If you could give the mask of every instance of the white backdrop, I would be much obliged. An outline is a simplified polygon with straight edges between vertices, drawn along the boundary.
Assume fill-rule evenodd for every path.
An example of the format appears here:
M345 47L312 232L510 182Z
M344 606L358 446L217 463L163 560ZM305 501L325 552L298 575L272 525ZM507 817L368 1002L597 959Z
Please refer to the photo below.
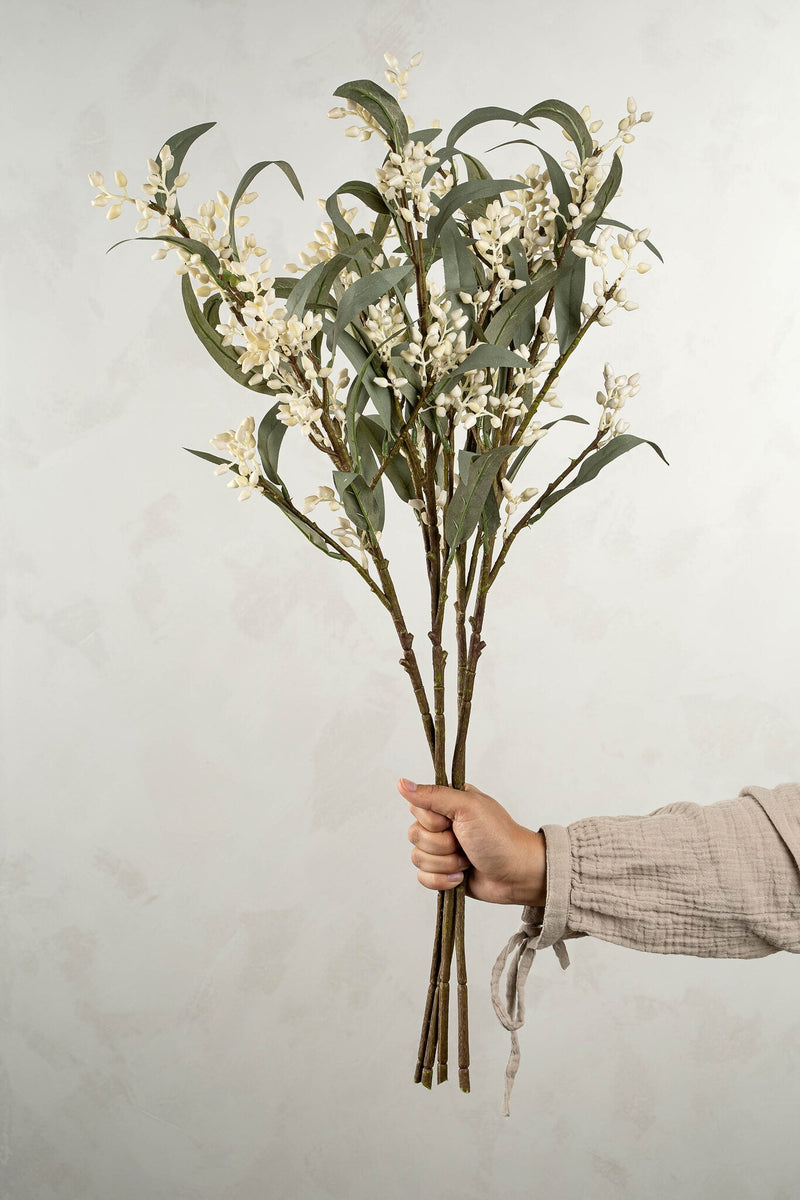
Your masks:
M797 395L798 11L794 4L585 3L495 9L473 2L307 6L182 0L132 6L20 5L6 19L3 476L8 529L3 623L4 975L2 1162L5 1200L394 1200L417 1194L470 1198L776 1200L796 1194L796 1115L800 1101L800 982L793 957L732 961L650 956L588 938L573 944L568 972L546 951L534 963L510 1121L499 1115L509 1041L490 1005L489 971L521 910L467 903L473 1093L412 1084L437 902L417 881L397 776L431 780L431 765L391 621L352 570L321 555L263 501L238 502L208 466L184 452L262 408L207 358L183 315L174 256L155 264L145 243L106 248L135 231L132 207L113 223L92 207L87 172L125 170L135 195L162 140L192 123L218 122L188 153L187 212L263 158L288 158L305 188L302 203L275 167L258 176L250 223L281 274L323 219L315 198L375 169L380 146L353 142L325 115L341 82L365 76L384 82L383 52L424 55L404 104L420 128L437 116L445 128L479 103L522 109L549 96L590 107L610 137L630 95L656 115L625 150L625 177L613 214L651 233L665 260L628 287L642 306L586 340L562 379L563 408L596 420L603 361L643 379L625 413L633 432L660 443L671 466L639 446L520 538L489 601L466 775L532 828L595 814L644 813L678 798L707 803L799 778L800 678L797 633L800 418ZM420 650L425 651L423 564L409 515L394 508L384 540ZM551 433L522 474L539 488L583 443L580 428ZM322 482L315 457L291 429L283 445L296 497ZM465 138L476 154L513 135L501 124ZM527 147L488 155L495 174L522 168ZM543 136L562 157L567 143L551 128Z

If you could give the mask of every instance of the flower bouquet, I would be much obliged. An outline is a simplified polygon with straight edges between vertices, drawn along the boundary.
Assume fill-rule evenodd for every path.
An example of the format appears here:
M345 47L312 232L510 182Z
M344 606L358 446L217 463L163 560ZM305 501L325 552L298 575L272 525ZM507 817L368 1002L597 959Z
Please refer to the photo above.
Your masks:
M614 135L602 145L594 138L603 123L559 100L544 100L521 112L494 106L472 109L444 135L438 120L419 130L400 104L419 52L405 69L387 52L385 77L398 97L370 79L350 80L333 93L345 103L328 111L332 119L350 118L346 136L380 142L381 159L370 182L351 178L318 203L328 216L303 253L278 276L241 210L258 196L250 187L257 173L274 164L303 199L297 175L286 160L262 160L247 170L231 196L222 191L199 205L197 218L182 212L178 196L190 178L182 169L188 148L215 123L195 125L171 136L148 165L143 197L130 197L124 173L115 171L116 192L106 188L102 174L92 171L93 201L113 220L131 203L139 214L134 240L159 240L156 261L175 252L185 314L203 346L225 374L263 399L264 412L210 438L215 453L195 449L244 501L258 494L276 508L320 551L356 571L392 619L431 755L436 784L464 788L466 747L488 595L518 536L615 459L645 441L667 462L657 445L630 433L619 411L639 391L639 374L617 375L607 362L596 398L601 414L590 439L544 487L520 485L519 475L534 447L557 423L592 424L578 413L543 421L546 410L563 408L556 389L564 366L593 327L611 325L611 313L639 307L622 286L628 272L645 273L651 265L633 257L643 247L660 257L645 228L633 228L606 215L621 182L623 148L652 113L639 113L632 97ZM414 1079L429 1088L448 1079L449 992L453 953L457 970L458 1062L460 1090L470 1091L464 879L439 893L434 943ZM419 530L430 598L430 683L426 683L382 542L387 496L394 492ZM520 174L497 178L459 142L472 129L497 121L529 135L545 122L557 125L570 146L561 162L530 136L499 143L531 145L539 157ZM288 427L296 427L326 461L321 481L299 505L281 469L280 448ZM445 726L447 599L452 593L456 652L457 721L449 768ZM599 274L587 289L587 265Z

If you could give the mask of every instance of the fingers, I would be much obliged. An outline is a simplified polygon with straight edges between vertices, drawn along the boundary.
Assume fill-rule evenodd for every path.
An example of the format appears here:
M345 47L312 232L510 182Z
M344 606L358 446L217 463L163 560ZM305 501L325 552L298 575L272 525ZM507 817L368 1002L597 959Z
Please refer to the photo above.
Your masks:
M446 876L463 871L469 865L469 861L464 854L456 853L442 856L427 853L415 848L411 854L412 863L419 869L417 874L432 875L439 877Z
M435 833L439 833L443 831L448 830L452 827L452 823L449 818L425 809L421 809L409 803L409 810L417 819L420 826Z
M432 832L423 827L420 822L416 822L408 828L408 840L423 852L428 854L440 856L463 852L451 828L441 832Z
M421 884L427 888L439 891L450 890L458 887L463 878L463 872L458 874L456 878L452 879L445 875L434 874L418 871L418 879Z

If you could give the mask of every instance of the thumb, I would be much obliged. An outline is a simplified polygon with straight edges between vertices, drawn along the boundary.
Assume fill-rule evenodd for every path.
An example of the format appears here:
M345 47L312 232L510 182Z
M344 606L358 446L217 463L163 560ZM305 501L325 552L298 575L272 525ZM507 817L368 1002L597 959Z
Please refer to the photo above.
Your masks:
M415 784L402 777L398 781L398 787L405 799L416 807L435 812L445 816L452 820L460 813L471 807L471 801L467 792L445 786L430 784ZM470 790L476 790L467 785Z

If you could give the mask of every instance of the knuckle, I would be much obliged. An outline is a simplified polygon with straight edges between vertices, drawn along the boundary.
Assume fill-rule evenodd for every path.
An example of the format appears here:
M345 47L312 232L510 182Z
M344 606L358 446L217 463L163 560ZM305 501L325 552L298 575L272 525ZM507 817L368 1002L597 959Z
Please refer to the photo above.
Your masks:
M419 826L417 822L414 822L408 829L408 840L413 844L417 843L419 831Z
M418 850L414 849L411 853L411 858L412 864L418 867L420 866Z

